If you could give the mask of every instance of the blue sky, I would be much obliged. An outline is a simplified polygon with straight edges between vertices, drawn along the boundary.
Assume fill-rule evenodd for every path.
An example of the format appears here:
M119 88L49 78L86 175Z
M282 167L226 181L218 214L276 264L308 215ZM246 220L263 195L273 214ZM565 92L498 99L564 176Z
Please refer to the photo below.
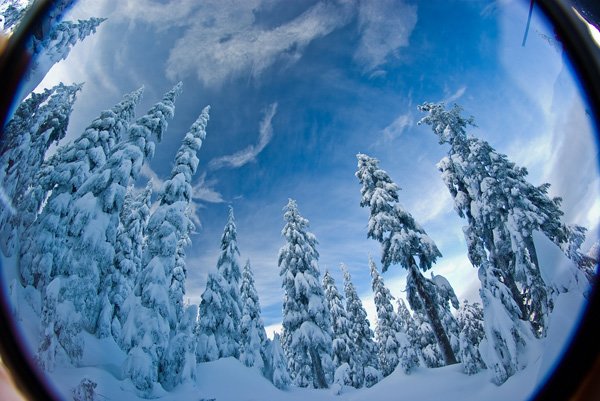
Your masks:
M287 1L265 0L232 1L82 0L72 12L71 18L109 17L96 34L75 47L67 60L55 66L43 84L86 81L71 120L68 137L76 137L101 110L111 107L124 94L144 84L146 93L137 113L141 114L178 80L184 82L184 92L177 102L176 115L144 174L158 184L168 177L176 150L185 132L206 104L212 105L207 138L200 152L200 167L194 181L196 217L200 223L188 251L187 296L198 303L208 272L215 269L220 238L230 204L235 210L242 263L248 257L254 269L266 325L276 325L281 319L281 293L276 256L281 245L282 211L289 197L295 198L319 241L320 270L328 269L341 285L340 262L348 265L360 293L372 314L367 257L379 258L378 244L366 238L368 212L359 208L360 188L355 176L357 153L362 152L381 159L381 165L402 188L401 201L430 234L444 256L432 271L447 277L461 298L477 299L476 272L467 261L461 225L435 166L447 150L426 127L416 126L421 116L415 106L425 101L458 102L478 123L472 132L529 170L532 183L551 182L551 195L564 197L565 221L586 225L595 239L600 211L597 153L587 108L552 32L539 15L534 15L526 47L521 46L527 15L526 2L505 0L491 1ZM395 296L402 296L404 273L394 266L383 276Z

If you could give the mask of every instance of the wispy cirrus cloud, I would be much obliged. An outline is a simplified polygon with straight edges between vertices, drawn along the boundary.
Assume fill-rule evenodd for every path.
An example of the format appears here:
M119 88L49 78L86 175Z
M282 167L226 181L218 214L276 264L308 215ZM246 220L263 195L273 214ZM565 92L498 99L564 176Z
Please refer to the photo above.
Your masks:
M199 80L208 86L218 86L227 79L249 73L251 77L256 78L267 68L280 60L294 62L300 58L305 47L314 40L328 34L349 22L352 15L351 2L338 1L317 3L293 19L270 29L256 23L256 12L262 6L268 7L270 2L260 1L251 1L237 2L217 0L203 2L191 20L191 24L182 37L177 40L171 52L167 65L167 76L172 79L178 79L194 71Z
M216 158L209 162L209 169L216 170L222 168L238 168L255 160L258 155L262 152L271 140L273 136L272 120L277 111L277 103L273 103L264 110L265 114L259 125L259 139L257 145L251 145L235 153Z
M226 201L223 198L221 193L215 190L214 188L217 183L216 179L208 180L206 178L206 171L200 175L200 177L197 182L192 188L193 195L193 199L196 200L211 203L222 203Z
M382 133L384 142L389 142L400 136L408 129L414 126L414 120L411 112L407 112L409 113L402 114L396 117L397 118L380 132Z
M467 87L466 86L462 86L459 88L454 92L448 95L443 99L440 101L446 104L449 104L455 102L462 97L465 93L467 89Z
M399 48L408 46L410 36L417 23L417 7L400 1L389 0L367 1L359 1L358 10L358 21L361 34L360 42L354 56L355 60L361 64L368 70L372 70L388 61L390 56L394 56Z
M386 74L380 67L397 54L399 49L408 45L410 36L417 22L417 7L401 1L391 0L370 1L354 0L319 1L306 8L293 18L279 22L269 13L279 2L271 0L248 0L241 2L230 0L206 0L202 2L187 0L166 3L149 0L123 0L117 9L108 0L103 1L104 15L126 20L133 24L139 21L152 24L159 30L181 28L182 32L176 40L166 63L166 74L171 80L182 79L194 73L205 86L220 87L226 80L246 76L255 79L259 78L267 68L278 62L293 64L300 59L309 44L357 20L361 37L353 58L369 73ZM261 17L265 9L270 17L266 23Z

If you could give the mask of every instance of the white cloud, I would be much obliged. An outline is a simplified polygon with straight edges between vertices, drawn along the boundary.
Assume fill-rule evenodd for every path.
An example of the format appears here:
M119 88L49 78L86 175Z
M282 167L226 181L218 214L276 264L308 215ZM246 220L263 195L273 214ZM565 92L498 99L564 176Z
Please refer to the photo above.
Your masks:
M174 26L184 26L190 24L190 18L199 7L199 2L195 0L184 0L170 1L167 3L154 0L121 0L117 2L110 0L101 1L95 0L86 0L83 7L104 11L104 15L108 15L111 18L115 18L133 21L140 20L149 23L153 23L160 29L166 29ZM91 15L100 14L96 12ZM95 2L99 5L94 6Z
M466 86L462 86L453 93L448 96L442 100L443 103L448 104L455 102L463 96L467 89L467 87Z
M246 148L231 155L224 156L211 160L209 164L210 169L214 170L226 167L231 168L237 168L255 160L257 156L261 153L271 140L273 136L272 120L277 110L277 103L272 103L265 111L265 115L259 126L259 140L257 144L249 146Z
M407 208L420 224L425 224L436 220L447 213L454 213L453 206L453 202L448 190L441 181L438 176L432 174L430 178L425 181L429 183L419 191L417 198L411 198Z
M408 113L399 115L393 122L384 128L381 132L383 136L385 142L389 142L395 139L404 133L407 129L411 128L414 124L413 118L410 112Z
M206 180L206 171L200 175L200 177L197 182L192 188L193 199L210 203L223 203L224 201L222 194L215 190L214 187L218 181L214 180Z
M355 0L320 1L293 18L271 26L255 18L263 11L268 11L278 2L270 0L248 0L241 2L233 0L207 0L200 2L193 0L182 0L166 3L149 0L122 0L117 7L104 0L97 6L87 5L96 10L104 10L103 15L135 24L139 21L151 24L158 30L180 28L184 31L175 42L166 65L167 76L175 81L194 73L206 86L218 87L226 80L244 76L257 79L268 68L277 62L293 64L300 59L307 45L352 22L357 14L361 37L354 56L355 60L369 71L374 70L385 73L377 67L382 65L402 47L406 46L417 21L417 7L400 1L388 0L375 1Z
M326 35L347 23L352 15L350 6L344 2L330 2L318 3L290 21L270 29L257 25L255 19L255 12L260 6L269 4L258 0L241 2L233 1L214 0L202 2L200 7L187 18L191 24L182 37L177 40L171 52L167 65L167 76L172 79L179 79L191 72L196 74L201 82L209 86L218 86L227 79L249 73L251 77L256 78L267 68L277 61L281 60L293 63L300 58L303 50L310 42Z
M362 34L358 48L355 53L354 58L368 70L375 69L386 62L390 56L395 55L398 49L408 45L410 36L417 22L417 7L400 1L388 0L373 1L363 0L359 2L358 15L359 27Z

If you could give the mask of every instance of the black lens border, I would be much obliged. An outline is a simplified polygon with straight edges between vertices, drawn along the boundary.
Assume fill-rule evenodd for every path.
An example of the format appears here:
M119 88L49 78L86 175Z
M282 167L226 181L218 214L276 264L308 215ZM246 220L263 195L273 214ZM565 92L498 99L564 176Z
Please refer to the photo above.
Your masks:
M23 78L31 61L31 56L27 50L31 40L55 8L55 0L37 0L31 6L11 36L3 52L0 56L0 140L3 140L3 129L8 114ZM9 303L4 284L0 282L0 325L1 329L0 340L0 354L17 388L23 396L30 400L59 400L52 386L38 367L28 356L29 351L21 339L22 337L20 329L16 326L9 307Z
M535 401L556 400L566 400L572 397L582 386L600 355L600 292L595 284L585 313L570 343L558 365L548 379L537 391L531 399ZM600 49L592 40L585 25L574 12L570 3L564 0L535 0L534 5L539 7L551 22L579 78L592 110L597 134L600 127ZM0 354L19 390L30 400L60 400L43 374L27 355L28 351L22 342L19 328L15 326L9 307L4 285L0 285ZM27 53L27 43L54 7L55 0L37 0L10 39L0 59L0 141L2 137L2 128L30 59Z

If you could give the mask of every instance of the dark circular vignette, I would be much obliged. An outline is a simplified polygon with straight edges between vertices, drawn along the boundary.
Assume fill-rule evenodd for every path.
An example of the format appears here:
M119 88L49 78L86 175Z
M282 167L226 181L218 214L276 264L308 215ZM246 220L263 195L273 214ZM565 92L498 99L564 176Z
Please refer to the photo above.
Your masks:
M583 389L595 382L600 352L598 341L600 337L600 329L598 319L600 315L600 291L595 280L586 310L568 347L552 373L531 399L536 401L551 400L584 399L588 396L600 397L598 387ZM600 143L600 49L592 40L585 25L575 13L572 6L585 6L588 2L592 9L599 6L592 1L571 2L563 0L538 0L535 4L539 6L552 23L557 34L579 79L582 88L592 109L594 120L597 148ZM595 26L599 21L593 21Z
M600 292L597 285L593 286L586 310L569 345L552 373L531 399L535 401L552 400L582 399L586 396L600 396L597 386L588 393L582 393L583 388L593 382L600 359L600 348L598 342L600 338L600 329L598 319L600 315ZM582 88L592 109L596 134L596 144L600 146L599 130L600 126L600 49L592 40L585 25L575 13L572 7L578 8L587 4L594 10L594 0L531 0L533 6L541 9L551 22L578 77ZM55 0L37 0L8 42L0 57L0 141L3 137L3 127L21 79L28 67L30 59L25 48L28 41L44 23L46 17L53 9ZM4 286L0 282L0 325L2 332L0 339L0 354L22 394L29 400L59 400L50 383L27 355L27 351L12 318ZM600 21L591 21L596 25Z
M24 17L23 21L10 38L0 57L0 141L4 136L3 128L14 97L19 87L20 82L30 63L30 56L26 50L27 43L44 24L46 18L53 10L54 0L38 0ZM0 325L2 332L0 336L0 353L3 362L7 367L18 389L27 399L36 400L59 400L52 390L51 384L28 356L28 352L19 333L19 329L12 318L4 286L0 278ZM0 261L0 271L3 265Z

